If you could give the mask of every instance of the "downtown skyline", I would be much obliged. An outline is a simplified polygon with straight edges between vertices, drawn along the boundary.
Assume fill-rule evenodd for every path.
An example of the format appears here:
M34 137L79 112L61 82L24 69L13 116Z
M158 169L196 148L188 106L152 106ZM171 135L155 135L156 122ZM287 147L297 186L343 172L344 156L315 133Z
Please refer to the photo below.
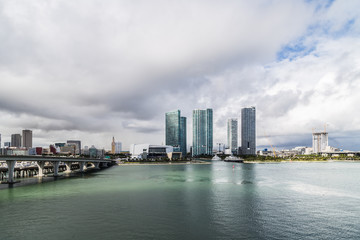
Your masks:
M150 2L110 1L103 3L92 1L69 3L54 1L50 3L3 1L0 5L0 50L2 54L0 58L0 130L3 142L10 142L10 134L19 133L19 129L33 129L33 146L47 146L49 142L57 142L67 139L81 139L84 145L95 145L101 148L109 148L109 140L114 136L122 142L125 150L132 143L139 142L164 143L163 113L179 108L189 120L193 109L213 108L214 114L214 143L226 141L226 121L230 118L240 118L241 107L255 105L257 112L257 146L268 146L268 135L275 147L311 145L311 129L322 130L325 122L329 133L329 145L351 150L360 150L360 117L356 111L359 100L360 73L360 18L358 1L283 1L253 1L249 2L227 1L189 1L181 2L154 1ZM192 136L188 130L187 143L192 142ZM188 129L192 129L192 122L188 120Z

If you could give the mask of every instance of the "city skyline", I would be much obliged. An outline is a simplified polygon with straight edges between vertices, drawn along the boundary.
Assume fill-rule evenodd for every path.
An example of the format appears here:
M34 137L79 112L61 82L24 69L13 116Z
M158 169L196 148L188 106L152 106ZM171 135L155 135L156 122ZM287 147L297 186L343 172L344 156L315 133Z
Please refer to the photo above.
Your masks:
M311 132L313 128L320 129L327 122L329 133L329 145L351 150L360 150L360 117L356 111L359 98L360 25L359 1L252 1L170 2L166 1L144 2L110 1L99 4L95 0L74 3L60 2L46 3L7 1L1 2L0 25L1 54L0 59L0 130L3 142L11 142L11 134L19 133L19 129L33 129L33 146L43 146L68 139L81 139L83 145L95 145L101 148L109 148L109 138L120 135L124 150L133 142L152 142L160 145L164 140L163 113L173 109L181 109L184 116L191 117L193 109L213 108L214 114L214 142L226 142L226 120L232 117L239 117L242 106L256 106L258 120L257 131L257 146L268 146L269 138L275 147L312 146ZM192 129L192 121L188 121L188 129ZM191 142L192 136L188 133L187 142Z

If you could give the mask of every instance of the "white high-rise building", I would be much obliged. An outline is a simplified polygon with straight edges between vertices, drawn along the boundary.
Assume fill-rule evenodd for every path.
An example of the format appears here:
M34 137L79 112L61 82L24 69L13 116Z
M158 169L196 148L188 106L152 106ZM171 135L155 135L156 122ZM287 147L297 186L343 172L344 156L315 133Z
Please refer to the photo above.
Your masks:
M227 144L232 154L237 154L238 150L238 119L234 118L230 119L228 119L227 126Z
M312 138L313 149L313 153L325 152L328 146L328 133L326 132L320 132L318 133L313 133Z
M115 154L119 154L122 150L122 143L120 142L115 142Z

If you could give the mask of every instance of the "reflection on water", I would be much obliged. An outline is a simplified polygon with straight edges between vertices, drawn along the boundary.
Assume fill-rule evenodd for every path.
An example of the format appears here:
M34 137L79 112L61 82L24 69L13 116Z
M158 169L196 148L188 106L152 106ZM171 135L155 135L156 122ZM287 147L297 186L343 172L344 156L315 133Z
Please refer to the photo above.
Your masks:
M65 178L52 179L48 178L39 179L39 184L0 190L1 227L1 239L35 239L40 233L53 239L358 239L360 232L358 227L360 210L358 202L360 198L359 174L360 170L360 163L326 163L312 164L290 163L268 164L252 164L226 163L219 161L209 165L124 166L115 167L87 175Z

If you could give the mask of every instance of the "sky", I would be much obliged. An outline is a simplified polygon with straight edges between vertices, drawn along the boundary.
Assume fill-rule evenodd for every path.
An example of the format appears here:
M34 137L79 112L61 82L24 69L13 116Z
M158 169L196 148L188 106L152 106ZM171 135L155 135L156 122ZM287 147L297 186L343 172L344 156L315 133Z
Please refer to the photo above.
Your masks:
M210 108L214 110L214 143L226 143L226 122L228 118L240 118L241 108L255 105L257 113L257 144L259 149L271 144L280 149L298 146L311 146L311 135L313 131L328 130L330 146L353 150L360 150L360 50L360 1L342 0L338 1L314 0L301 1L273 0L241 1L237 0L186 0L182 1L162 0L112 0L36 1L2 0L0 4L0 130L2 142L9 141L11 134L21 133L22 129L33 129L33 146L43 146L72 139L80 139L84 145L110 149L113 136L122 143L125 150L133 143L163 144L165 140L165 113L177 109L187 118L188 145L192 144L192 110Z

